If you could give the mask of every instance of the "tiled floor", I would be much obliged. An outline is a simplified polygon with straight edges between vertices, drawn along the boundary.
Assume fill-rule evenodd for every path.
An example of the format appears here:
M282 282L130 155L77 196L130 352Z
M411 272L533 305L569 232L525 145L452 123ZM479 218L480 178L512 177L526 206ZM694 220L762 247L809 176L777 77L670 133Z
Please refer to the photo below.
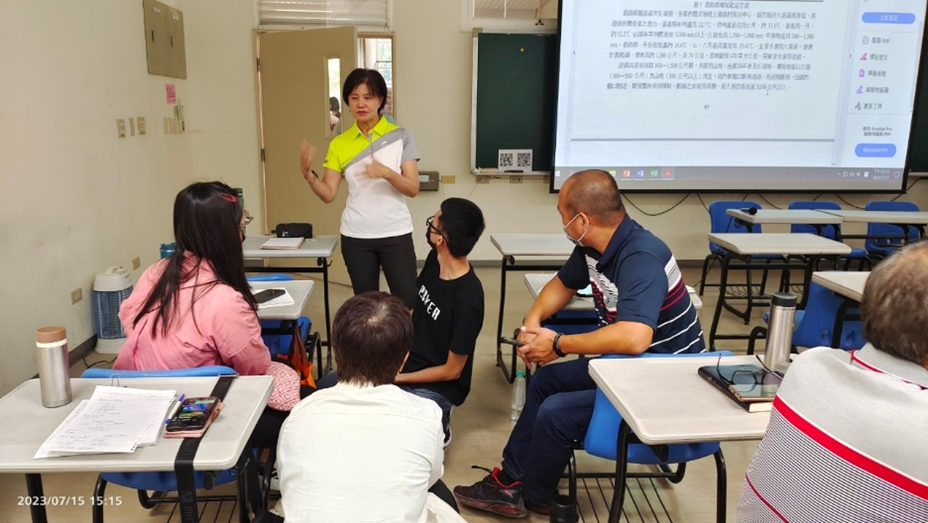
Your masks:
M491 468L499 463L501 451L511 430L510 409L511 388L495 365L495 338L499 299L499 268L481 267L478 272L486 293L486 315L475 355L472 391L465 405L454 410L452 421L454 441L446 451L444 481L450 486L471 483L481 478L485 472L471 469L473 464ZM631 521L642 521L634 510L636 503L647 514L649 500L654 507L662 501L673 521L698 523L715 521L715 466L710 457L690 464L684 480L676 486L662 480L652 482L631 482L629 487L634 500L625 502ZM87 500L83 506L49 507L49 520L53 522L90 522L89 501L97 475L89 474L56 474L43 476L46 496L73 496ZM106 493L121 500L121 506L105 509L108 523L177 521L177 517L169 518L173 507L163 507L147 510L139 506L135 492L111 484ZM723 443L728 470L728 521L734 521L744 473L758 442ZM24 478L18 475L1 475L0 483L0 523L29 521L29 510L19 502L25 494ZM504 330L511 330L518 326L531 301L520 273L511 273L507 283L507 303ZM599 520L605 520L607 499L612 499L608 486L603 493L592 483L589 496L581 494L581 507L585 521L599 521L590 509L597 509ZM205 508L203 521L235 521L233 506L227 503L222 507L212 505ZM699 316L707 336L717 295L715 288L707 290ZM317 322L313 328L322 331L322 291L318 288L305 312ZM723 313L720 330L748 333L751 329L729 313ZM580 456L580 469L584 471L609 470L615 465L611 462ZM333 311L350 295L350 288L332 284L331 299ZM470 522L497 521L501 519L462 508L462 515ZM718 348L743 352L746 344L739 341L722 342ZM699 278L699 270L685 269L686 283L695 284ZM73 375L78 376L85 366L82 362L75 362ZM534 514L524 521L542 522L548 519ZM763 308L755 311L752 324L759 324ZM667 521L666 516L656 519L648 515L643 521ZM88 361L104 359L96 355ZM566 480L561 489L566 492Z

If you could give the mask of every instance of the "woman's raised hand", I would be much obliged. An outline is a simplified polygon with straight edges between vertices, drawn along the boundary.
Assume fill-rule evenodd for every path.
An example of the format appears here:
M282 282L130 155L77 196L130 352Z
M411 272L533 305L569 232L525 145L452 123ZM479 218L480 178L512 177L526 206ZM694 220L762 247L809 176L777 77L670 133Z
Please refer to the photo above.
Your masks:
M304 178L309 182L316 176L312 174L312 163L317 150L314 146L308 143L304 138L301 143L300 150L301 150L300 165L301 172Z

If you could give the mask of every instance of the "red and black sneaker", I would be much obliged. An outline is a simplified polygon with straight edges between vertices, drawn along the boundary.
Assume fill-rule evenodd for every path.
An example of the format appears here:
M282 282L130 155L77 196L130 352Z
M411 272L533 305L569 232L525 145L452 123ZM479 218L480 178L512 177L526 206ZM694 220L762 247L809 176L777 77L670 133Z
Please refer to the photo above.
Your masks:
M500 468L494 468L492 472L481 480L470 486L457 486L453 489L453 493L460 503L476 509L488 511L502 516L514 518L526 517L528 513L523 502L521 481L514 481L510 484L503 484L498 477ZM472 467L477 468L490 471L481 467Z

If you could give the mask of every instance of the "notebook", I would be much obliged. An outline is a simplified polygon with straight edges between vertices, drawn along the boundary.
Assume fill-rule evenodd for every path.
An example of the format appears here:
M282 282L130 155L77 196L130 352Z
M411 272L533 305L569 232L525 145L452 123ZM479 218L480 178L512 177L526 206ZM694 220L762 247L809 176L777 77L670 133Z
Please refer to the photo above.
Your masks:
M768 371L759 366L758 365L715 365L705 366L698 368L698 374L726 395L731 400L749 412L763 412L772 410L773 401L779 386L781 377Z
M287 249L297 249L301 247L305 239L301 237L288 237L284 238L270 238L261 245L261 249L279 250L280 249L286 250Z
M91 398L82 401L43 443L35 454L33 459L39 459L63 456L89 454L132 453L140 446L154 445L160 437L168 411L176 401L176 390L154 390L104 386L97 386Z

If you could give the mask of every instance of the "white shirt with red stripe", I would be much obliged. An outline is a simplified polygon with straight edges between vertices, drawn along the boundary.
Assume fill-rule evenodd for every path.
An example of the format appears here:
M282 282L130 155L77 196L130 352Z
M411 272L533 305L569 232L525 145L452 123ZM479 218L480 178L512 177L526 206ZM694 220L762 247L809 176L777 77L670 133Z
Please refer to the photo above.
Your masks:
M869 344L859 351L849 352L828 348L813 348L800 355L790 367L776 397L768 429L747 471L739 508L739 522L776 522L853 523L881 522L928 523L928 369L877 350Z

